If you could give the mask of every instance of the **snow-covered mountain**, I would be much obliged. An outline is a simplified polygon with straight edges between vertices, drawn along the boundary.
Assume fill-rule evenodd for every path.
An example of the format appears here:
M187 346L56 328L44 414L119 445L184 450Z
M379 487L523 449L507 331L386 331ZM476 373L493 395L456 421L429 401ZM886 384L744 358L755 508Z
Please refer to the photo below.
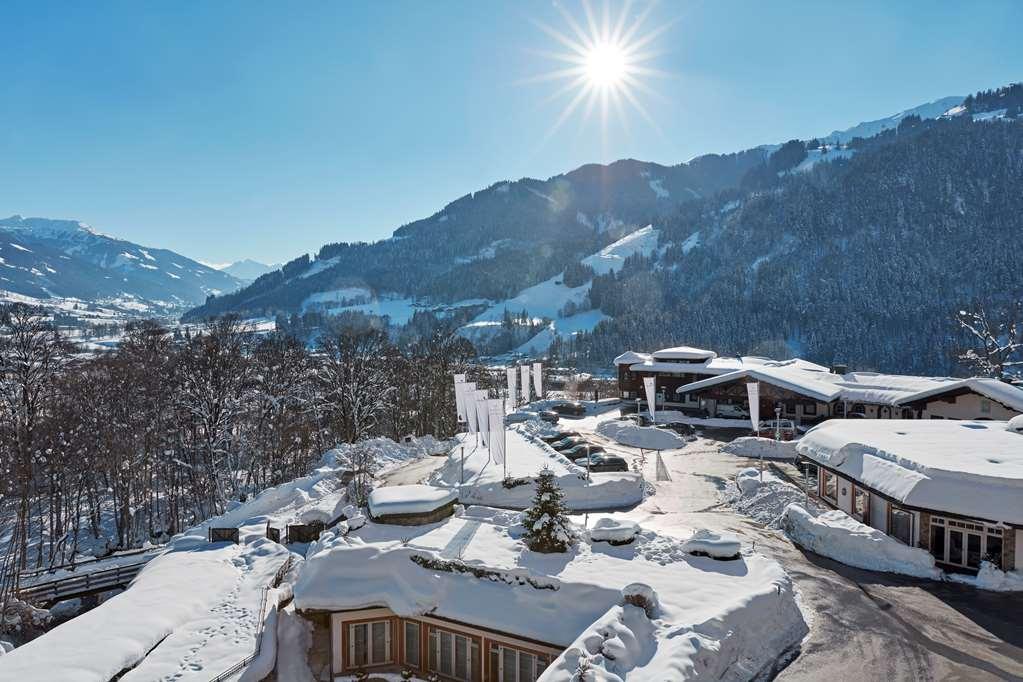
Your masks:
M268 273L280 268L280 263L269 265L250 259L243 259L217 269L232 276L246 284L250 283L260 276Z
M872 137L886 130L897 128L900 122L908 116L917 116L923 119L934 119L944 114L951 109L961 104L965 98L961 96L949 96L899 112L891 116L871 121L863 122L841 131L836 130L821 138L829 141L844 144L857 137L864 138Z
M0 220L0 299L23 300L27 297L41 301L60 299L76 299L89 304L116 300L133 302L131 307L141 312L165 312L202 303L207 296L236 290L242 283L230 274L216 270L170 250L142 246L103 234L78 221L15 216Z

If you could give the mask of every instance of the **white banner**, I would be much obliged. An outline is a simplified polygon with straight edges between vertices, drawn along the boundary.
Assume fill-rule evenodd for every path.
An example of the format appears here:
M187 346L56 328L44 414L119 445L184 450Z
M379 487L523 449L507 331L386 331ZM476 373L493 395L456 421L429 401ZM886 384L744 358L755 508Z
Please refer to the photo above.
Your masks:
M656 421L655 417L656 377L644 377L643 381L644 383L646 397L648 404L649 415L652 421Z
M746 383L748 395L750 419L755 432L759 427L759 383Z
M521 365L521 381L522 403L529 403L530 399L530 391L529 387L530 379L530 367L527 365Z
M454 374L454 380L456 409L457 417L459 421L466 421L466 413L461 385L465 383L466 379L466 374Z
M475 393L475 398L478 422L478 427L482 437L484 445L489 446L489 419L487 403L487 391L478 389Z
M508 397L511 409L514 409L517 404L516 397L516 379L517 375L514 367L506 368L508 388Z
M478 425L476 412L475 389L475 382L468 382L463 384L463 404L466 411L466 420L469 433L478 433Z
M505 437L504 414L504 401L500 399L487 400L489 419L489 437L491 457L496 464L503 464L505 457Z
M542 381L542 367L541 363L537 362L532 364L533 376L533 387L538 400L543 398Z

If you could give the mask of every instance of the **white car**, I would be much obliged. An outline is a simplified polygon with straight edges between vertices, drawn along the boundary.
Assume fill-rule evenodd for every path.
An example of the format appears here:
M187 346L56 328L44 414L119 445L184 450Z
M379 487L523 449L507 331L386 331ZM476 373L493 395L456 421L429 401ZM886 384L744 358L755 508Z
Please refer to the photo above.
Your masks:
M724 403L722 404L718 404L716 408L716 416L727 418L750 418L749 410L740 405Z

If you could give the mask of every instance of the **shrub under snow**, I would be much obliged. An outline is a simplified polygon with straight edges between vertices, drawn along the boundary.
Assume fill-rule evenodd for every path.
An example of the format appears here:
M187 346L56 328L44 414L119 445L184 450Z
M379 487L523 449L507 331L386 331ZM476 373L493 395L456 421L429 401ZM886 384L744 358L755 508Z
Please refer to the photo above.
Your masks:
M757 437L740 437L722 447L722 451L733 455L752 458L793 460L797 458L796 441L777 441L773 439Z

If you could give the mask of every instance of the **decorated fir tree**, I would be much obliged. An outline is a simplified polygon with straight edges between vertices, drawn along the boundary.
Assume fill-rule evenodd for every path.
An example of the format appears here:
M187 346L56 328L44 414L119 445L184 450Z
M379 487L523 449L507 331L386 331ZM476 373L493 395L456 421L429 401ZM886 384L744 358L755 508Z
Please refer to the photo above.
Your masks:
M563 494L550 468L544 468L539 474L536 484L536 493L532 506L525 512L524 523L526 530L524 538L527 545L531 550L547 553L565 552L573 541L574 535L569 521L566 515L567 510L563 502Z

